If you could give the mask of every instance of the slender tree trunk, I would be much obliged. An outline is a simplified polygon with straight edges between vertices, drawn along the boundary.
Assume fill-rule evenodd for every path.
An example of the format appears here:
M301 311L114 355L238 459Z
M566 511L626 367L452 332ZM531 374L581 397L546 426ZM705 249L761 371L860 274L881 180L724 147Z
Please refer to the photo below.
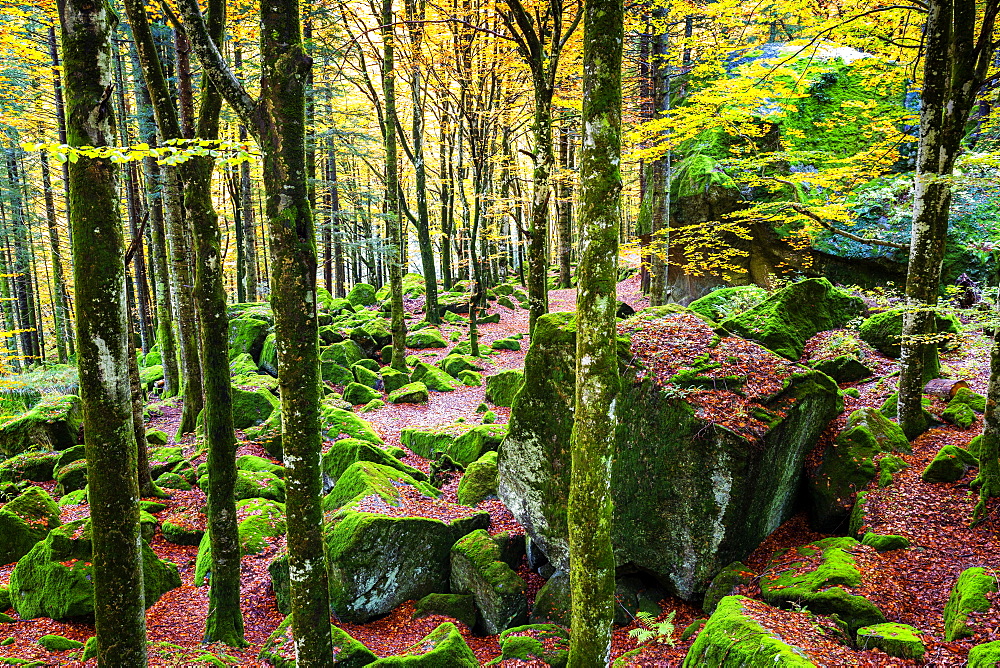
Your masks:
M572 271L571 267L572 253L572 188L570 184L571 152L570 130L565 121L560 126L560 162L561 172L559 177L558 220L559 253L558 254L560 273L559 277L560 287L565 289L572 287Z
M39 155L41 163L45 204L54 287L52 295L54 323L58 359L60 363L66 363L68 358L66 341L69 337L66 321L67 310L64 298L65 292L57 219L48 161L47 153L43 151Z
M1000 336L995 336L991 352L990 374L984 418L984 426L978 454L980 467L976 482L980 485L980 497L973 513L973 522L977 522L986 517L986 505L991 497L1000 497Z
M440 144L441 214L441 238L440 245L442 284L444 290L449 292L452 288L452 251L451 253L454 205L453 183L454 177L451 160L452 154L452 144L451 117L447 97L442 101L442 112Z
M651 242L649 254L650 272L649 286L650 304L656 306L664 304L668 270L667 259L668 247L664 242L668 233L669 211L668 158L659 158L651 163L649 171L650 223ZM658 6L653 9L654 25L654 34L650 36L651 117L657 118L670 107L670 96L667 59L668 55L667 10L663 7Z
M551 196L551 173L554 160L552 141L551 105L553 91L545 82L535 81L535 106L532 128L534 155L532 209L530 220L528 262L529 266L527 292L529 308L529 331L533 332L537 318L548 312L548 256L547 243L549 207Z
M110 160L81 157L70 166L70 218L74 234L74 283L76 291L80 381L86 444L94 573L94 602L98 660L101 666L146 666L147 660L138 485L136 475L136 447L128 364L134 354L126 321L124 247L116 184L116 167ZM109 97L113 81L111 39L117 18L108 6L79 0L68 0L59 8L65 69L68 140L71 146L107 146L116 143Z
M243 226L242 240L244 245L242 255L244 262L244 292L248 301L254 302L258 301L258 278L255 222L255 215L252 194L249 162L242 162L240 166L240 189L239 198L241 213L241 222ZM242 51L238 46L234 51L234 64L238 73L242 71ZM247 142L248 135L246 126L241 124L239 128L239 139L241 143Z
M24 208L22 188L16 149L10 149L7 154L7 166L11 197L10 207L12 212L14 260L13 266L15 291L20 322L22 351L29 365L40 360L38 332L35 311L35 298L31 278L31 247L29 230Z
M589 0L585 7L584 25L582 147L580 154L580 216L583 238L578 274L575 412L572 439L572 464L568 511L573 632L568 667L592 668L609 664L613 612L615 563L610 532L613 508L610 485L616 426L615 398L620 387L616 346L616 291L621 189L620 156L621 129L623 14L622 0Z
M65 111L60 73L61 69L55 33L55 25L50 25L48 29L48 43L50 56L53 68L53 83L59 138L61 144L67 144ZM67 331L67 352L70 357L75 356L75 335L72 321L73 317L73 311L69 298L68 290L64 280L60 299L64 306L65 327ZM69 162L64 162L61 166L64 200L67 211L66 215L68 220L69 186ZM68 239L72 247L72 232L70 228Z

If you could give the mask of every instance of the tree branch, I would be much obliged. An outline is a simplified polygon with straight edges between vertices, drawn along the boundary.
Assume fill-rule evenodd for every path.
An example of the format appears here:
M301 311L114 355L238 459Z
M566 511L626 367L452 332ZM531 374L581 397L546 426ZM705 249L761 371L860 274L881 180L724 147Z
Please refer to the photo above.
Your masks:
M871 245L881 246L901 250L908 250L910 246L893 242L864 238L836 227L826 221L803 205L798 203L788 203L787 207L813 220L829 231L860 243Z

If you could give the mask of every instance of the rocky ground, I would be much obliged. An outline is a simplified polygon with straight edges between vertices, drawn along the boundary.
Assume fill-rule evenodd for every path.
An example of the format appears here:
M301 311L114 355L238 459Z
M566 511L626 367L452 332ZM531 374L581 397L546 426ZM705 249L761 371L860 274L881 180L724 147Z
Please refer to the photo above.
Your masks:
M955 580L966 567L981 566L992 572L1000 561L1000 503L991 502L986 520L971 528L968 520L977 497L968 487L976 472L973 467L954 483L928 483L920 475L944 444L964 446L982 430L979 414L967 429L946 424L932 429L913 442L913 453L900 455L907 465L887 487L870 486L865 521L868 532L907 536L912 547L880 553L865 545L852 550L862 572L862 592L884 612L888 620L916 627L926 647L923 665L964 665L971 646L1000 638L1000 604L975 617L973 637L945 643L942 615ZM284 618L278 609L266 566L282 548L282 538L269 538L263 552L243 557L243 609L248 647L238 649L200 644L207 607L207 588L193 586L197 546L182 546L166 541L158 527L150 543L157 555L178 565L183 586L168 591L147 613L151 666L230 664L259 665L258 655L264 642ZM917 660L892 658L878 649L857 651L838 642L836 628L804 612L784 612L762 604L743 610L792 645L799 646L815 665L918 666ZM427 404L392 404L364 414L388 446L399 446L402 428L478 420L476 409L484 400L484 388L460 386L453 392L432 392ZM56 622L46 618L20 621L11 608L12 623L0 624L0 656L13 657L6 662L41 662L34 665L84 666L97 663L79 661L80 650L46 651L36 641L48 633L82 641L93 635L92 624ZM620 663L629 666L679 666L698 634L680 640L681 630L707 616L700 608L679 599L665 599L660 606L674 614L675 633L665 642L639 643L628 635L637 623L615 630L612 659L640 648ZM434 615L413 620L414 602L407 602L374 622L340 625L380 657L394 655L417 642L449 618ZM744 562L749 574L734 593L761 599L761 578L776 550L799 547L829 537L811 530L805 512L791 518L760 545ZM821 453L842 429L850 412L862 407L880 407L892 391L895 361L869 350L869 360L877 360L877 377L858 383L843 383L840 388L857 387L859 397L845 397L845 410L829 427L814 452ZM942 357L953 376L965 378L973 390L984 393L989 343L979 332L964 332L956 349ZM203 493L196 487L190 491L174 492L157 518L173 518L204 530ZM527 331L527 311L496 306L501 322L479 326L483 344ZM490 498L477 506L491 515L490 534L524 532L500 501ZM459 622L459 630L482 665L501 655L497 636L477 636ZM502 350L488 356L483 375L523 366L528 341L525 337L521 351ZM647 306L634 277L619 285L619 298L637 309ZM173 434L180 410L168 407L147 426ZM523 562L517 571L526 582L530 607L544 580ZM575 293L572 289L550 292L551 310L573 310ZM61 507L63 523L86 517L86 504ZM444 487L443 500L454 502L460 474L454 474ZM408 451L404 462L425 472L430 470L428 461ZM267 457L261 446L244 441L237 454ZM441 358L446 350L410 350L426 362ZM181 442L194 464L202 463L192 438ZM0 585L7 585L15 564L0 565ZM466 328L447 324L440 329L446 338L455 330L465 335ZM541 662L506 660L502 666L547 665ZM506 423L510 410L495 407L497 423ZM823 338L832 335L827 331L808 344L806 353ZM53 492L55 481L38 485Z

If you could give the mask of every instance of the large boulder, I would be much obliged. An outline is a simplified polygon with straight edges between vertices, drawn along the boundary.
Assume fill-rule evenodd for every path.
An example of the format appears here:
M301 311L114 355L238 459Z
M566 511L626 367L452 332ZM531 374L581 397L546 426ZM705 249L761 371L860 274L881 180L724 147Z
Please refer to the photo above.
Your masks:
M342 436L354 438L376 444L382 444L383 440L374 429L370 423L347 410L333 406L323 405L321 409L321 417L325 438L329 440L336 440Z
M0 456L7 458L28 450L64 450L77 444L83 418L80 398L75 395L64 395L45 399L23 413L0 422Z
M405 464L382 448L368 442L353 438L347 438L336 441L322 456L322 471L330 480L331 485L335 484L346 470L355 463L361 461L371 462L393 468L406 474L417 481L427 481L427 476L420 470Z
M723 328L745 338L756 341L772 351L789 359L797 360L801 357L806 341L819 332L840 328L864 312L865 305L862 299L837 288L823 277L801 281L780 290L749 310L723 320L720 324Z
M495 635L509 628L523 624L527 621L526 583L501 558L500 548L485 530L477 530L459 539L451 549L451 571L450 582L452 594L473 594L479 612L477 629L486 635Z
M367 306L374 305L377 300L375 287L366 283L359 283L354 285L347 295L346 299L354 306Z
M524 383L524 372L518 369L503 370L486 378L485 399L497 406L511 407L517 393Z
M52 480L55 469L61 457L61 452L23 452L0 463L0 484L17 482L24 480L35 482L42 482Z
M61 524L59 507L46 491L39 487L30 487L10 502L0 507L0 565L14 563L26 554L53 529Z
M859 335L867 343L889 357L898 358L901 354L901 338L906 307L899 307L873 315L861 322L859 329ZM941 337L938 347L945 348L961 331L961 323L953 314L935 314L936 330Z
M268 336L269 325L267 321L248 315L244 315L229 320L229 360L235 359L242 354L248 354L255 360L259 360L264 343Z
M47 617L58 620L92 615L94 611L94 575L89 520L78 520L54 529L27 554L19 560L11 575L10 588L14 609L22 619ZM147 608L153 605L163 593L181 585L177 568L173 563L161 561L143 540L142 549L145 604Z
M235 429L242 430L258 425L266 421L274 411L279 408L278 399L268 390L262 387L252 390L248 390L235 386L231 388L233 425Z
M480 458L485 452L497 449L506 434L507 425L478 425L466 423L456 423L437 426L404 427L401 431L400 442L419 456L433 460L441 454L446 454L453 460L463 465L469 464Z
M690 313L642 312L620 324L622 381L614 416L616 455L611 466L615 509L612 533L617 564L632 566L657 577L670 592L688 599L698 598L718 571L733 561L743 559L793 512L805 457L841 406L836 385L825 375L791 363L753 343L731 337L719 338L701 318ZM498 494L526 530L533 545L541 550L557 570L568 571L568 533L566 523L575 378L575 319L572 313L552 313L539 318L525 362L524 382L511 411L508 434L500 450Z
M998 579L996 573L981 567L970 567L962 572L952 589L944 613L945 642L950 642L975 635L976 613L987 613L993 605L991 595L998 591Z
M768 295L766 290L756 285L747 285L722 288L713 291L689 304L688 308L697 314L716 322L738 315L754 307L766 299Z

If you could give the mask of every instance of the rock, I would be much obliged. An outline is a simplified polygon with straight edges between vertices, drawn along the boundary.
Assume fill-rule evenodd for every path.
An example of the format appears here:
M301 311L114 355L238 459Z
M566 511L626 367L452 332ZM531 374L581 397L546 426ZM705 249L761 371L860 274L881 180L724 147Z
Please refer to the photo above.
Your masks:
M428 327L420 330L409 333L406 338L406 347L417 349L440 348L445 348L449 345L439 330L435 328Z
M956 403L952 401L941 414L941 418L945 421L963 429L969 428L976 420L976 413L970 406L963 402Z
M284 478L285 471L284 467L269 460L264 458L251 455L243 455L236 460L236 468L243 471L258 472L262 471L270 473L280 478Z
M541 623L552 623L569 628L571 620L571 591L569 574L563 571L554 571L537 593L529 620L532 624Z
M88 493L86 488L80 490L76 490L65 495L59 498L58 505L61 508L66 506L83 504L88 503Z
M518 340L511 338L502 338L493 341L490 347L494 350L500 350L521 351L521 346Z
M0 610L7 610L11 608L11 604L10 593L8 588L4 586L0 586Z
M229 359L232 360L245 353L255 360L259 358L270 327L267 321L261 320L254 317L239 317L229 320Z
M406 474L415 480L423 482L427 482L427 476L421 471L404 463L381 448L368 442L357 439L349 438L336 441L322 456L322 472L329 477L334 484L338 481L342 474L353 464L360 461L372 462L393 468Z
M296 664L296 654L294 640L292 634L292 619L289 615L266 640L259 655L261 662L276 668L294 668ZM334 657L331 665L340 668L360 668L371 664L378 658L375 654L341 628L331 624L331 630Z
M987 613L991 607L991 599L986 595L998 592L998 583L996 574L981 567L972 567L964 570L955 583L944 611L944 635L946 643L975 635L975 629L970 622L970 614L975 613Z
M147 429L145 434L146 438L146 443L150 446L156 447L161 446L165 446L170 441L168 436L164 431L153 429Z
M345 387L344 394L344 400L353 405L361 405L373 400L382 397L378 391L367 386L356 382L352 382Z
M180 491L188 491L193 488L191 483L184 477L176 473L170 472L166 472L155 478L155 484L159 487L165 489L172 489Z
M949 406L953 404L965 404L976 412L981 413L985 412L986 397L977 393L966 387L963 387L958 389L954 396L949 402Z
M839 383L859 381L872 376L875 370L851 355L842 355L832 358L822 359L810 363L811 367L828 375Z
M382 444L383 440L374 429L370 423L347 410L324 405L320 408L326 440L336 440L342 436L355 438L376 444Z
M908 463L897 455L890 454L882 457L878 463L879 474L878 485L883 488L892 484L894 479L895 474L909 467Z
M265 422L279 406L278 400L271 392L264 388L259 388L252 390L247 390L234 386L231 391L233 423L234 429L243 430Z
M366 403L358 412L361 413L366 413L374 411L382 408L386 406L386 404L382 399L376 398Z
M392 392L388 396L389 401L394 404L407 403L423 403L427 402L429 395L427 386L421 382L413 382L407 384Z
M862 574L849 550L858 547L858 541L849 537L835 537L821 540L794 549L802 559L798 561L790 561L786 550L778 550L760 579L761 595L764 602L775 607L801 606L817 614L836 614L854 633L858 628L887 621L882 612L872 603L862 596L849 593L849 589L860 587Z
M397 488L401 485L409 485L419 493L434 500L441 494L438 490L425 482L412 477L405 472L392 466L363 460L353 462L338 476L332 489L323 499L324 511L334 511L349 504L358 499L370 497L378 497L385 503L398 505L400 501L400 493Z
M380 369L380 374L385 392L390 394L410 383L410 378L408 374L391 368L387 366Z
M691 646L682 664L684 668L699 668L703 666L752 666L811 667L817 665L811 659L804 649L784 641L779 629L770 629L756 618L765 616L758 613L761 608L766 609L767 605L742 596L728 596L723 598ZM775 610L774 615L783 616L802 615L799 613L782 613Z
M164 518L161 525L161 532L166 541L179 545L195 546L202 542L202 538L206 535L206 530L192 525L196 523L200 524L194 511L186 510L171 514Z
M485 399L496 406L511 407L515 396L523 384L525 379L524 372L520 370L505 370L487 377L485 395Z
M869 377L873 374L876 361L870 359L872 350L852 333L845 331L838 331L824 338L821 343L812 350L809 356L809 366L830 375L838 383L858 381Z
M477 322L480 324L495 324L500 322L500 313L492 313L494 314L484 315L479 318Z
M10 586L14 608L22 620L46 617L58 620L93 615L93 573L89 520L79 520L56 528L19 560L11 575ZM159 560L144 541L142 547L145 602L147 608L153 605L163 593L182 584L175 564Z
M321 351L320 358L322 362L334 362L339 365L348 369L365 357L364 352L360 346L353 340L346 340L328 346Z
M47 650L53 652L65 651L83 647L84 643L79 641L70 639L59 635L48 634L38 638L37 643Z
M717 289L690 303L688 309L707 319L717 322L742 313L764 301L768 296L767 290L755 285L747 285Z
M485 499L496 495L498 471L497 466L497 453L489 450L478 459L469 464L457 488L457 499L460 504L474 506Z
M331 383L335 385L345 385L353 381L353 375L349 369L336 362L330 361L325 361L321 363L321 377L323 381Z
M87 484L87 461L84 459L74 461L59 469L54 473L54 478L58 484L55 491L58 497L73 491L83 489Z
M838 389L826 375L790 364L782 371L781 391L756 396L757 412L768 424L756 435L744 435L699 417L686 398L662 391L646 371L644 357L622 349L623 378L616 404L616 455L611 466L615 513L611 530L617 565L628 564L658 578L669 592L686 599L699 599L714 576L725 566L746 556L794 511L805 458L840 407ZM575 378L575 325L572 313L550 313L539 318L525 361L524 383L511 410L508 434L500 451L498 495L557 571L568 571L568 532L566 523ZM725 360L729 344L769 365L787 364L769 351L737 339L720 339L712 349L706 345L719 338L700 317L683 312L663 315L641 313L621 324L623 328L678 327L705 342L704 347L690 349L691 363L715 354ZM657 350L648 351L649 359L656 359Z
M0 507L0 564L9 564L17 561L26 554L53 529L61 524L59 507L45 490L39 487L30 487L8 503Z
M0 456L9 458L27 450L40 450L44 451L65 450L77 444L82 421L82 411L80 399L77 395L65 395L45 399L22 414L0 422Z
M568 632L561 627L553 624L530 624L507 629L500 634L499 642L502 653L497 662L511 660L528 662L539 661L554 668L561 668L567 665L570 641Z
M351 369L354 375L356 382L369 388L376 389L378 384L379 376L376 372L359 362L354 365ZM362 360L365 361L374 361L372 360Z
M453 391L456 387L452 377L444 371L421 361L416 366L409 376L413 382L419 381L424 383L429 390L440 391Z
M25 480L35 482L43 482L52 480L54 471L61 458L60 452L24 452L0 463L0 484L17 482Z
M265 373L277 378L277 356L276 335L271 332L265 339L262 345L258 363L258 369L261 373Z
M447 454L452 460L464 466L479 459L485 452L498 448L506 433L506 425L477 425L465 423L453 423L455 424L425 427L405 427L401 430L400 439L401 444L411 449L415 454L428 459L434 459L441 454Z
M494 635L508 628L527 622L527 601L526 584L500 557L500 549L485 530L477 530L459 539L451 549L451 573L450 578L451 592L459 594L473 594L478 611L478 630L486 635Z
M483 369L478 359L468 355L458 354L452 353L441 359L437 364L443 370L453 377L459 378L462 371L482 371Z
M167 446L165 447L151 448L148 453L151 477L155 478L168 471L172 471L180 464L184 461L183 448L176 446Z
M371 343L371 353L375 353L380 348L391 343L392 339L392 334L391 329L386 319L380 317L370 319L363 324L360 329L366 336ZM354 337L352 332L352 339Z
M348 302L355 307L360 306L369 306L374 305L377 301L375 287L366 283L356 283L349 292L346 298Z
M945 482L953 482L962 478L970 468L978 466L978 460L966 450L957 446L945 445L938 452L922 473L921 478L926 482L936 483Z
M908 539L900 535L883 535L867 532L861 541L863 545L871 546L879 552L885 552L910 547L911 543Z
M164 379L164 371L161 365L147 366L139 371L139 382L144 391L149 392L155 387L156 383Z
M614 625L623 626L632 623L638 613L642 612L650 614L655 618L663 612L658 602L666 597L666 592L651 578L640 575L622 575L616 578L614 597L615 601Z
M482 386L483 382L483 377L479 372L468 370L466 370L459 373L458 378L465 386Z
M910 452L910 446L900 427L887 419L876 409L864 408L851 413L844 430L825 450L820 465L809 477L808 485L811 523L819 531L831 533L847 521L854 504L856 490L864 489L875 477L875 456L888 452Z
M729 317L720 323L721 327L745 338L759 342L765 347L788 359L797 360L801 357L806 341L818 332L840 328L865 311L863 299L836 288L825 277L800 281L778 291L754 307L738 315Z
M399 655L382 658L368 665L373 668L477 668L480 664L454 624L447 622L442 624L421 640Z
M859 335L866 342L889 357L898 358L901 354L900 340L902 333L904 315L908 307L899 307L873 315L862 322L859 328ZM935 317L937 332L943 334L950 335L938 346L943 349L952 338L961 332L961 323L952 315L938 314Z
M723 598L733 595L737 586L747 584L757 577L743 562L733 562L718 573L712 581L705 594L702 609L709 615L713 614L718 604Z
M890 656L921 661L925 652L925 647L919 636L920 632L916 629L908 625L896 623L882 623L860 628L857 633L856 642L859 649L866 649L879 648Z
M1000 664L1000 640L998 640L974 646L969 650L968 657L968 668L994 668Z
M475 626L477 618L477 611L475 597L470 594L443 594L433 593L425 596L418 601L413 616L414 620L431 615L441 615L453 618L461 622L471 629Z
M230 362L230 375L234 377L253 376L258 375L258 365L248 353L242 353Z

